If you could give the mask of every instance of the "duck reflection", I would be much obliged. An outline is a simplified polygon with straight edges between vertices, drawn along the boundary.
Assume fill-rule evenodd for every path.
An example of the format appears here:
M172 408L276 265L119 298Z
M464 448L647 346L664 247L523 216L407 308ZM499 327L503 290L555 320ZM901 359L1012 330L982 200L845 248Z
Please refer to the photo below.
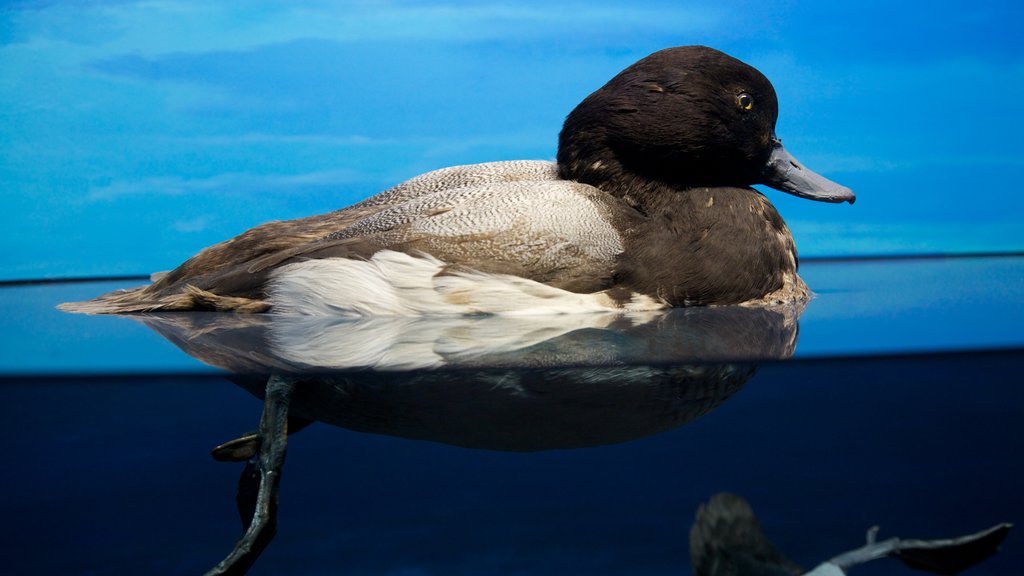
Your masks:
M511 451L528 451L595 446L628 441L676 428L711 411L736 392L755 374L757 362L791 357L797 343L799 308L724 307L679 309L640 315L593 314L534 317L372 317L358 318L182 313L147 314L135 317L205 364L229 370L231 380L265 401L259 432L227 443L214 450L215 458L229 460L253 459L242 476L239 503L246 532L232 553L211 574L243 573L269 541L274 531L277 490L288 434L316 420L358 431L442 442L458 446Z
M239 373L295 372L302 373L358 369L392 371L449 367L507 367L520 368L574 365L606 366L610 365L779 359L791 356L797 341L797 319L803 307L718 307L673 309L668 311L624 314L572 314L541 316L374 316L366 317L274 315L241 315L218 313L151 313L129 316L148 325L192 356L208 364Z
M672 429L705 414L738 390L755 373L757 361L788 358L795 349L798 329L794 310L731 307L675 310L653 316L570 315L545 317L417 318L378 317L354 319L211 314L167 314L136 317L195 358L234 373L233 381L262 398L269 374L297 381L291 400L290 418L320 421L355 430L442 442L465 447L523 451L602 445L630 440Z

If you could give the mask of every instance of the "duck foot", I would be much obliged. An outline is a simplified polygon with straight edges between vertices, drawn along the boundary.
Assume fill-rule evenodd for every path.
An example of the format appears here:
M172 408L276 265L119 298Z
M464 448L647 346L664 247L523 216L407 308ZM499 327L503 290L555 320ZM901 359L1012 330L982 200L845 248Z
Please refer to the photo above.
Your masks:
M280 477L286 453L288 421L287 417L294 381L275 375L268 380L265 394L264 407L257 435L260 439L257 462L246 465L239 482L238 508L242 517L244 533L228 556L208 572L205 576L236 575L245 574L276 534L276 520ZM245 494L256 493L255 502Z

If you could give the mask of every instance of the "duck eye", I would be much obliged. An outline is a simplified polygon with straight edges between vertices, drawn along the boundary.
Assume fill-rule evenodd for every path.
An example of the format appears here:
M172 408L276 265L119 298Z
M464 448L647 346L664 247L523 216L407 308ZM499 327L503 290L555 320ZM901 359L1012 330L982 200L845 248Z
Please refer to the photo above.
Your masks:
M745 92L736 95L736 103L741 111L748 111L752 109L754 102L754 98L749 94Z

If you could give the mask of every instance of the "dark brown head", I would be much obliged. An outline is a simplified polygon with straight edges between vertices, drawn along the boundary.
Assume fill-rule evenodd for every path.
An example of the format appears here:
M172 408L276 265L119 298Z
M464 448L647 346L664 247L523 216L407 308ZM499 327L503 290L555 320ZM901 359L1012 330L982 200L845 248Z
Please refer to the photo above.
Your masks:
M704 186L747 186L760 183L809 198L828 201L853 201L853 193L807 170L784 151L774 132L779 109L776 94L769 80L757 70L717 50L699 45L661 50L628 67L576 107L567 118L559 139L558 163L561 177L591 184L617 195L631 195L614 187L653 182L676 189Z

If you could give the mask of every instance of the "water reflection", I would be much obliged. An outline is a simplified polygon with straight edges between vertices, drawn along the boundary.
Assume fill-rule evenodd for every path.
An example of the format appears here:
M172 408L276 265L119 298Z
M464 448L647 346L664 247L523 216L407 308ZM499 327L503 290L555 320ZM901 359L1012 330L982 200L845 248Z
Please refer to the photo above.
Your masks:
M135 317L199 360L234 372L229 378L265 401L258 433L233 440L215 451L222 460L248 460L239 483L238 503L245 536L210 574L244 574L274 536L279 485L289 434L316 420L363 431L479 448L526 451L592 446L628 441L678 427L713 410L751 379L759 362L792 356L797 340L797 311L726 308L684 310L645 316L566 316L539 318L401 318L333 319L215 314L156 314ZM691 536L693 571L697 575L795 574L801 571L771 546L746 503L737 497L717 496L698 512ZM1010 526L1002 525L969 536L938 541L875 540L871 531L867 545L818 564L809 574L835 576L853 565L889 555L939 573L952 573L991 554ZM329 521L358 530L351 517L335 517ZM784 379L800 373L788 362ZM714 422L731 421L724 410ZM724 487L715 478L709 491ZM830 545L816 558L829 558ZM449 500L443 499L432 505L442 509ZM730 446L727 441L705 452ZM761 375L771 381L772 369ZM332 461L347 456L334 452ZM707 479L715 475L705 466Z
M389 371L439 368L591 366L777 359L789 357L796 347L798 308L721 307L677 309L654 313L529 316L344 317L251 315L208 313L155 313L133 316L202 362L238 373L321 372L339 370L368 369Z
M348 318L182 313L149 314L135 317L201 362L233 372L232 380L265 400L259 432L225 443L213 452L219 460L253 459L241 476L239 506L246 532L231 554L211 574L244 573L271 539L275 529L277 491L288 435L315 420L360 431L442 442L459 446L511 451L531 451L592 446L623 442L676 428L711 411L743 386L755 374L757 361L789 358L796 348L799 309L727 307L674 310L644 315L573 315L530 317L394 317Z
M262 398L269 374L297 380L290 417L321 421L355 430L437 441L466 447L524 451L599 445L629 440L677 427L707 412L734 393L756 372L755 361L790 357L796 345L798 327L794 311L731 307L712 309L677 310L648 316L575 315L521 318L369 318L357 319L189 314L146 315L137 318L197 359L237 374L232 380Z

